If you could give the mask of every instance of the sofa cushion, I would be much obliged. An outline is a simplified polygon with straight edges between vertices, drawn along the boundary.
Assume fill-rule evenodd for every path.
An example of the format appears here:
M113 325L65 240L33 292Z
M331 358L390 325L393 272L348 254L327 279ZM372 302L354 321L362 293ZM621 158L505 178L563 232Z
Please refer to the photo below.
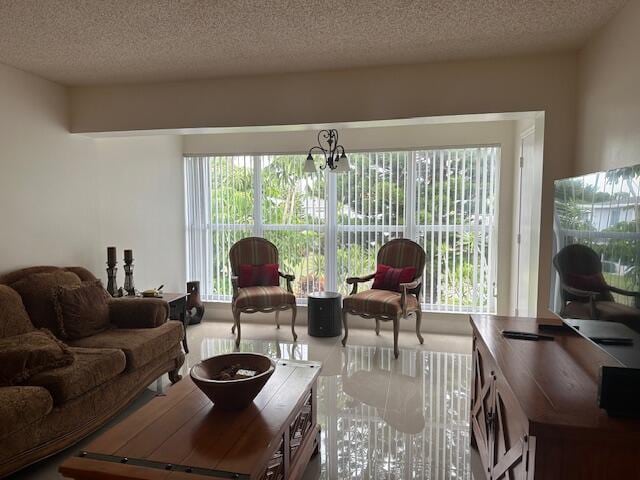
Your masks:
M46 273L35 273L27 276L12 284L11 287L19 293L33 325L38 328L46 328L52 331L56 335L60 335L60 329L54 307L53 298L54 288L61 286L80 286L81 280L75 273L59 270Z
M371 289L356 294L345 297L343 303L343 308L348 311L360 313L366 313L370 315L384 315L393 317L401 314L402 309L401 304L401 293L385 290ZM415 295L406 295L406 305L407 311L413 311L418 309L418 303Z
M30 320L21 298L19 294L13 289L5 285L0 285L0 338L23 334L35 330L33 325Z
M97 280L92 282L85 282L77 287L58 286L54 290L54 305L60 329L60 334L63 339L78 339L97 334L109 328L109 310L108 301L109 295L103 287L101 281Z
M126 357L126 370L131 371L143 366L181 342L184 334L183 326L180 321L169 321L155 328L131 329L110 329L92 336L77 340L70 340L69 345L78 347L93 348L114 348L122 350Z
M73 356L68 347L58 340L49 332L45 330L39 330L0 339L0 386L14 385L25 381L40 372L50 369L68 365L73 362Z
M53 401L51 396L46 389L40 387L26 386L1 387L0 390L0 428L0 438L3 438L11 434L31 425L44 417L50 413L53 407Z
M96 349L69 347L74 357L74 362L70 365L45 371L31 377L27 384L46 388L50 393L56 405L62 404L77 397L114 378L125 370L126 362L124 353L118 349Z

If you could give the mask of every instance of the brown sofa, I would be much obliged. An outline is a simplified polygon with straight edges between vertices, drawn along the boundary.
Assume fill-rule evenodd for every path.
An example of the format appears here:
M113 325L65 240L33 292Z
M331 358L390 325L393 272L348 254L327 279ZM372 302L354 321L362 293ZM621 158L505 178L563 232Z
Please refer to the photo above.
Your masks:
M166 372L173 383L180 379L178 372L184 361L184 354L180 343L184 335L183 324L178 321L168 321L168 304L155 299L115 299L109 301L110 329L92 336L65 342L73 354L73 362L69 365L39 372L18 385L0 386L0 477L4 477L25 466L68 447L100 427L133 400L151 383ZM84 268L31 267L0 276L0 340L41 327L35 320L36 312L41 323L45 310L35 311L40 307L30 298L28 302L10 287L17 284L24 289L36 273L69 272L78 277L77 282L95 281L95 277Z

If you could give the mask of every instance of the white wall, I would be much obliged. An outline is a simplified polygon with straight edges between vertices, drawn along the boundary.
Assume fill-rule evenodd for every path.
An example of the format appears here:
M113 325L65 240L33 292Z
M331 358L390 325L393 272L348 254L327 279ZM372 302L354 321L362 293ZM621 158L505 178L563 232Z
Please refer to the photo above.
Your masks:
M92 261L97 246L96 217L98 179L94 174L96 164L92 139L68 135L68 97L64 88L34 76L0 64L0 217L2 224L0 231L0 272L39 264L86 265Z
M596 35L590 40L579 56L579 86L577 151L576 174L603 170L640 163L640 1L632 0Z
M35 265L83 265L105 281L106 245L118 245L120 259L124 248L133 247L136 258L135 278L139 288L146 288L165 283L167 290L184 290L184 201L181 142L178 137L158 136L139 138L95 139L68 133L68 92L58 85L12 68L0 65L0 206L0 273ZM120 264L118 281L122 285L124 272Z
M134 249L134 279L136 288L143 290L165 284L165 291L185 291L185 244L183 166L180 136L148 136L102 139L95 140L96 174L100 181L100 187L96 194L98 201L98 242L100 253L95 269L105 276L106 246L113 245L118 246L119 268L119 284L121 287L124 273L122 260L124 248Z

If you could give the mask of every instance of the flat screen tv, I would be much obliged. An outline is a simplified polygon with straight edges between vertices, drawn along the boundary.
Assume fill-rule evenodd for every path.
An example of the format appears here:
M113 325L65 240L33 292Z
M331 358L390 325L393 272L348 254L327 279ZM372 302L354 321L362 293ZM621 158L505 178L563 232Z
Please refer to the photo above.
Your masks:
M553 263L550 301L552 310L564 319L594 320L621 323L640 333L640 165L636 165L555 181L554 214Z

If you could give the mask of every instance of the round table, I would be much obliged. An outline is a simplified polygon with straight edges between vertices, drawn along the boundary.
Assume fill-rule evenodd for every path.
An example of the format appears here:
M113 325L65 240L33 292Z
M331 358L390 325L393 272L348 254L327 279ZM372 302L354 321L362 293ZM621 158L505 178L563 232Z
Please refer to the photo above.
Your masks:
M342 334L342 329L341 294L336 292L314 292L308 295L308 333L310 336L323 337L334 337Z

